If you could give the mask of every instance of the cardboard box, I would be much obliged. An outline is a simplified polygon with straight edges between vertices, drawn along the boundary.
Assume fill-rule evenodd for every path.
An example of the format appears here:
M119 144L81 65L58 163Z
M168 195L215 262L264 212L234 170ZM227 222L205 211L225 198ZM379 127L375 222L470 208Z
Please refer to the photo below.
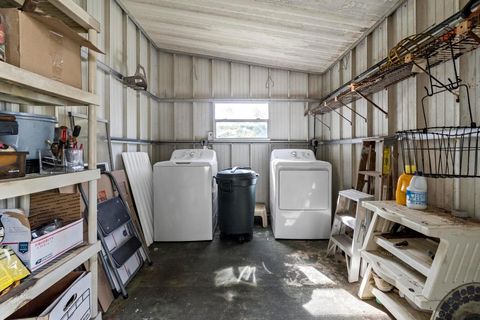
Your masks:
M52 320L62 319L75 320L91 319L91 304L90 300L91 284L91 273L83 272L72 272L14 313L9 319Z
M101 52L97 47L71 29L65 24L58 19L47 17L34 13L23 12L14 8L0 9L0 14L5 22L5 61L10 64L81 89L82 85L81 64L81 53L80 48L83 46L96 51Z
M35 228L44 224L52 221L56 218L60 218L66 221L75 221L83 217L82 215L81 202L81 197L79 193L67 193L45 192L41 192L30 195L30 208L29 219L31 227Z
M32 215L29 219L21 209L0 209L0 219L5 229L5 237L2 243L10 246L22 261L31 271L35 271L49 262L71 249L76 247L84 242L82 213L79 209L80 205L80 199L78 194L61 194L47 192L31 195L31 211ZM52 221L52 212L55 212L54 217L62 219L64 226L52 232L32 240L31 237L31 229L35 228L45 223ZM56 207L57 201L65 200L67 195L70 203L70 207L62 207L62 205ZM70 202L75 198L78 203Z

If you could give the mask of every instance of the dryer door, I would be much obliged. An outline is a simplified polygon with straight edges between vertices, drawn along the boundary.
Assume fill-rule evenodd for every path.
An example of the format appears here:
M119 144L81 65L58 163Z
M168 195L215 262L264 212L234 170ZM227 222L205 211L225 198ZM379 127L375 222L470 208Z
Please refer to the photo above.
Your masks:
M315 169L317 170L280 170L279 175L279 210L321 210L329 208L330 190L329 183L330 185L328 170Z

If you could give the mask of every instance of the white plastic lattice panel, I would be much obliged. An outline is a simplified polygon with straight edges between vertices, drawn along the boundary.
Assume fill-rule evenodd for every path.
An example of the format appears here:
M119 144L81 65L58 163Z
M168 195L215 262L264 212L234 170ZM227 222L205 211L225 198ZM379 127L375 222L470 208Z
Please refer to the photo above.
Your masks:
M133 196L136 206L143 232L145 237L146 245L149 246L153 243L153 199L152 195L153 189L152 183L153 177L153 172L151 163L148 154L144 152L122 152L122 157L127 175L131 186Z

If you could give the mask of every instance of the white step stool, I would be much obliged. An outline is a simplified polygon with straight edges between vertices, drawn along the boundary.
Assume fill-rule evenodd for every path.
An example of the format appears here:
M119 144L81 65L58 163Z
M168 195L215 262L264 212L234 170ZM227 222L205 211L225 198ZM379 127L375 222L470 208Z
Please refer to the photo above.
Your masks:
M262 218L262 224L263 228L266 228L268 226L267 213L265 204L261 203L257 203L255 206L255 209L254 216L258 216Z
M339 194L330 239L327 248L327 256L331 255L335 255L337 248L344 252L346 261L349 282L355 282L359 280L360 266L361 257L360 252L367 229L366 213L365 209L361 206L361 201L374 200L374 196L353 189L340 191ZM347 230L353 236L351 237L347 234Z

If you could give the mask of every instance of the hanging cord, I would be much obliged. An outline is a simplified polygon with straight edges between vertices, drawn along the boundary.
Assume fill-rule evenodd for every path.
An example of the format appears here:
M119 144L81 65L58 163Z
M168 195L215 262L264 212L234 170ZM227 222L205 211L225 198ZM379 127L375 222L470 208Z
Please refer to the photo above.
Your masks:
M265 88L269 89L274 87L275 84L270 74L269 73L267 80L265 84Z
M192 67L192 71L193 77L196 81L198 81L198 77L195 63Z

